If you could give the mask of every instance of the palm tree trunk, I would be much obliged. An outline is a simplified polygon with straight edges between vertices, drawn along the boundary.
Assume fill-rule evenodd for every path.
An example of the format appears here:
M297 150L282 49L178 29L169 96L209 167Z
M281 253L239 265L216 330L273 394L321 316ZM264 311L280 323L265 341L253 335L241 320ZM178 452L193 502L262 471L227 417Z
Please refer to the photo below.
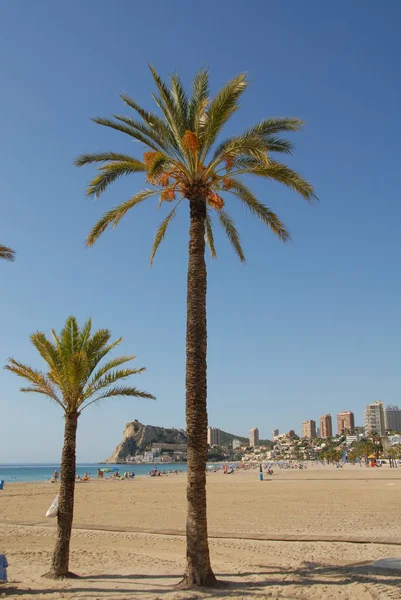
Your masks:
M59 502L57 520L57 538L55 548L53 553L51 569L48 575L53 578L74 577L75 575L69 571L70 542L73 519L74 499L76 468L76 437L78 414L65 414L65 419L64 442L62 452L60 481Z
M190 232L187 289L187 325L186 348L186 418L188 451L187 458L187 522L186 529L187 551L187 563L185 572L180 586L188 588L195 586L212 586L218 584L211 568L208 543L206 503L207 418L207 382L206 375L207 367L206 360L207 342L206 297L207 279L205 259L205 231L206 203L204 199L197 197L190 200Z

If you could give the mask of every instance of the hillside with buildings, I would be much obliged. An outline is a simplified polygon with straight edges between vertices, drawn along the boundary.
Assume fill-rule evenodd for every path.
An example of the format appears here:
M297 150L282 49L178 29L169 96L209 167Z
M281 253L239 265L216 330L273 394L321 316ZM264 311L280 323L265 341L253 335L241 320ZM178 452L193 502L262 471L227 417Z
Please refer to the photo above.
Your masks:
M336 433L334 429L332 416L327 413L321 416L318 421L311 419L302 422L300 438L293 430L280 434L279 429L272 430L272 440L260 439L258 426L249 430L249 437L237 436L215 427L208 427L207 433L208 453L208 461L273 460L317 460L321 458L333 459L343 457L354 456L356 447L374 452L380 447L382 451L401 444L401 409L392 405L384 407L383 402L374 402L367 405L364 412L364 425L356 425L354 413L349 410L340 411L336 416ZM179 462L187 460L187 439L185 430L172 428L168 429L150 425L144 425L137 420L126 424L123 434L123 439L106 462L111 463L140 462Z

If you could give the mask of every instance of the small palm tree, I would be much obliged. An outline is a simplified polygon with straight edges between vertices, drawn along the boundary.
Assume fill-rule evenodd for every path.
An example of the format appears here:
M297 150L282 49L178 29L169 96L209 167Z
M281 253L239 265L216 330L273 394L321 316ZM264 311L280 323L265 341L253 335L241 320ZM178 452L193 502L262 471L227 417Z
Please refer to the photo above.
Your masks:
M123 133L144 146L143 158L113 151L85 154L77 158L76 165L99 164L99 173L88 185L87 196L99 197L115 180L127 175L143 173L150 187L136 193L126 201L105 213L89 234L86 245L91 246L108 227L115 227L132 208L155 196L159 196L159 207L175 202L157 230L150 258L151 263L178 208L187 205L190 214L187 296L186 379L186 419L188 447L187 524L187 566L181 586L212 585L216 582L210 563L207 535L205 466L207 454L206 361L207 338L206 315L206 288L205 241L212 257L216 257L212 220L214 214L241 261L245 260L237 228L225 208L230 195L242 202L252 215L258 217L283 243L290 239L289 233L275 212L258 200L240 177L249 175L279 182L296 191L309 202L315 198L312 186L298 174L272 157L274 153L291 154L292 144L278 134L300 130L303 122L297 118L272 118L264 120L240 134L215 145L222 128L239 107L239 100L248 85L244 73L233 79L210 100L208 71L202 70L194 78L192 96L188 97L178 75L172 75L170 88L150 66L159 95L152 94L161 116L147 111L128 95L122 95L122 100L139 118L117 115L112 118L94 118L96 123Z
M373 431L371 431L369 435L370 440L374 446L374 451L376 458L377 459L378 459L380 454L383 450L383 446L382 444L381 437L377 432Z
M392 446L386 450L386 454L389 459L389 462L390 468L396 468L397 466L397 460L399 453L398 449L396 447Z
M10 261L14 261L15 257L15 251L3 245L0 245L0 259L2 259Z
M47 373L40 372L11 358L5 368L28 381L30 385L21 389L22 392L32 392L41 394L56 402L63 409L65 419L64 442L62 450L59 501L57 520L57 540L52 559L51 569L48 575L54 578L71 577L75 575L69 571L69 554L74 504L74 493L76 469L76 436L78 417L90 405L110 397L126 396L155 399L152 395L133 387L114 384L132 375L142 373L146 368L118 368L122 365L132 360L135 356L124 356L112 359L100 366L99 363L121 342L122 338L110 343L111 333L108 329L97 330L92 336L90 319L80 330L76 318L70 315L59 335L52 329L53 342L41 332L33 333L30 337L33 344L47 364L48 369Z

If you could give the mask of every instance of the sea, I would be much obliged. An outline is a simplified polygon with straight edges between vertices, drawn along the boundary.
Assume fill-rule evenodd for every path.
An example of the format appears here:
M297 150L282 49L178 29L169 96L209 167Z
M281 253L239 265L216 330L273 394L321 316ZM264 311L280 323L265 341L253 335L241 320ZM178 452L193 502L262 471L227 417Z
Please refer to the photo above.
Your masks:
M0 479L7 483L16 482L37 482L50 480L55 470L60 471L60 464L53 463L47 464L0 464ZM123 464L117 465L93 463L77 463L76 473L82 477L87 473L92 477L97 477L97 470L104 468L117 468L122 475L125 471L134 472L136 476L144 476L148 475L149 471L157 467L161 471L174 471L178 470L187 471L186 463L140 464ZM105 477L110 476L106 472Z

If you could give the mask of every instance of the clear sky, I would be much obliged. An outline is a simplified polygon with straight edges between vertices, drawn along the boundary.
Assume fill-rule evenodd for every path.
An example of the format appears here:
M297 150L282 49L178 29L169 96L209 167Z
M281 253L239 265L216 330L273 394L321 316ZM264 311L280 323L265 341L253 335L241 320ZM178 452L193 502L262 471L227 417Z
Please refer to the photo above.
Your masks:
M297 150L288 162L314 183L321 202L312 207L287 189L258 180L253 190L278 212L291 231L293 242L285 247L234 202L231 210L241 234L248 262L241 266L222 235L217 236L218 261L209 261L208 320L209 331L208 392L210 424L241 435L258 425L262 437L270 436L272 428L300 430L302 420L351 408L360 424L365 403L377 400L401 405L401 299L400 106L401 2L392 0L380 3L367 0L324 2L320 0L189 2L185 0L147 2L88 0L21 2L2 0L0 7L0 199L1 205L0 242L18 250L15 264L0 263L0 363L11 356L37 367L43 366L28 339L31 331L59 329L70 312L82 321L92 315L95 327L109 327L115 336L124 336L121 352L137 354L137 366L146 365L149 371L134 383L158 396L157 402L122 399L89 409L79 421L78 460L99 460L109 455L121 438L124 423L136 418L147 424L184 427L185 318L188 218L186 206L172 225L151 270L148 265L153 234L163 216L150 201L135 210L91 249L84 248L85 235L101 214L142 187L140 175L117 183L99 202L84 199L85 185L94 170L73 168L73 157L83 152L106 150L140 152L126 136L91 123L90 117L127 111L118 95L126 91L140 103L153 109L150 91L154 89L146 63L151 61L163 76L177 70L188 86L196 69L210 67L213 92L238 72L247 71L251 83L227 134L238 132L265 117L289 115L305 118L305 130L293 137ZM59 407L38 396L19 393L20 380L3 370L0 374L1 429L0 461L54 461L60 456L63 421Z

